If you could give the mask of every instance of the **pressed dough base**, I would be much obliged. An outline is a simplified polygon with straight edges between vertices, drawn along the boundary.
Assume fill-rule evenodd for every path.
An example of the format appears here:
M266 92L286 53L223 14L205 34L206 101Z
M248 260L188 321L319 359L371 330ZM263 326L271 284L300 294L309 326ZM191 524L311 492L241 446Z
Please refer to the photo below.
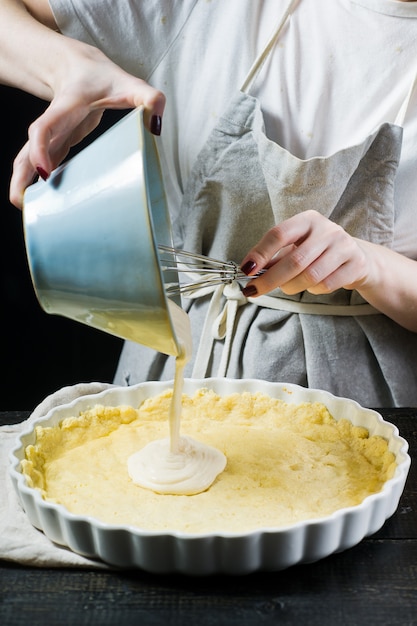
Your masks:
M193 397L183 396L181 423L181 433L220 449L227 457L226 468L207 491L193 496L161 495L135 485L127 474L127 458L150 441L168 436L168 418L172 390L147 400L138 408L97 406L79 416L65 419L57 428L36 428L37 442L26 449L26 460L22 461L22 469L30 485L41 489L44 499L62 504L72 513L92 516L110 524L132 525L147 530L193 533L246 532L261 528L279 528L299 521L326 516L339 509L359 504L366 496L378 492L395 471L395 459L383 438L369 435L365 428L354 426L346 419L335 421L324 405L317 403L291 404L260 394L243 393L220 397L210 390L201 389Z

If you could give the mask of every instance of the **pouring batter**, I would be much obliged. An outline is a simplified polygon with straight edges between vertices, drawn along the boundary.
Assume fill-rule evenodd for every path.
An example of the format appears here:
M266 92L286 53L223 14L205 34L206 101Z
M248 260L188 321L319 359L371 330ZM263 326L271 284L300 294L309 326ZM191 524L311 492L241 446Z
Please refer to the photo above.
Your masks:
M145 446L129 456L127 463L129 475L134 483L158 493L176 495L193 495L204 491L209 488L219 474L224 470L227 461L225 455L218 449L201 442L192 437L181 435L181 429L182 397L184 378L184 369L192 355L192 345L188 317L178 306L170 304L170 311L181 352L176 358L176 362L173 392L169 412L169 437L151 441Z

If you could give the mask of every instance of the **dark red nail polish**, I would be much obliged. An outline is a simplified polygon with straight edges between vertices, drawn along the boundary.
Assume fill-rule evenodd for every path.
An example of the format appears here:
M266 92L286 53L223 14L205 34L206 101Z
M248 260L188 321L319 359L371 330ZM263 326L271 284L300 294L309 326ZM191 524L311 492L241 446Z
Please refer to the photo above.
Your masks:
M48 176L47 172L40 166L37 166L36 170L39 176L45 181L47 180Z
M241 268L242 272L248 275L256 268L256 264L254 261L250 260L249 259Z
M152 134L160 136L159 135L161 134L162 120L161 116L157 115L153 115L151 118L150 125L150 130Z
M253 297L257 295L257 288L253 285L248 285L248 286L242 289L242 292L245 297Z

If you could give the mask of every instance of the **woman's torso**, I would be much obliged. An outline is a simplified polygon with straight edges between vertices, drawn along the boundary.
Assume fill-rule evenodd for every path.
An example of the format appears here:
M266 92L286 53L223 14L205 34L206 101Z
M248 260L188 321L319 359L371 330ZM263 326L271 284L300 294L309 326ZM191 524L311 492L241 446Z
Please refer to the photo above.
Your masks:
M290 155L292 160L314 160L319 157L329 160L349 146L362 143L383 122L393 122L416 72L411 59L417 48L414 37L416 9L407 4L381 0L327 0L325 17L313 0L301 0L250 93L260 101L268 137ZM137 73L166 92L168 101L160 147L170 208L174 219L181 210L183 195L195 178L190 173L202 148L237 92L250 65L261 49L288 2L267 2L257 4L235 0L228 3L186 3L176 8L183 13L179 21L163 11L160 3L150 31L138 30L134 51L125 57L121 49L112 51L110 42L104 50L131 72L132 57L144 59ZM407 333L382 316L378 325L357 319L285 314L249 304L239 311L227 375L235 377L258 377L284 380L321 387L375 406L407 402L407 387L415 387L413 350ZM401 165L395 188L394 234L388 244L411 256L417 256L414 238L410 146L415 118L412 101L406 123ZM119 369L118 379L130 384L140 379L166 377L167 371L161 356L145 358L127 345ZM191 317L196 339L200 336L208 304L207 300L192 305ZM212 374L222 351L221 343L216 341L208 374ZM213 250L221 243L224 232L214 227L208 236L213 238ZM258 223L264 227L267 208ZM189 219L199 219L197 207ZM193 212L192 200L183 209ZM204 229L198 227L195 231L197 238ZM97 39L104 40L101 30ZM393 15L399 9L404 15ZM128 48L129 38L123 44Z

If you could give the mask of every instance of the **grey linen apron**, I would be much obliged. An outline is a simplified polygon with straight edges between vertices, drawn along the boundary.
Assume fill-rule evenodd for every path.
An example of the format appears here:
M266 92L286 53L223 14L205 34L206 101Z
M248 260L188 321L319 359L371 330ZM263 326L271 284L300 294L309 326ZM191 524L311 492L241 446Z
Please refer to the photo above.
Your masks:
M252 67L245 83L213 130L195 163L182 202L179 226L184 249L220 259L240 261L251 247L275 224L303 211L312 208L339 224L351 235L387 247L392 245L395 219L394 183L401 150L403 121L412 89L406 98L395 123L383 123L362 142L328 156L301 160L266 137L260 102L249 93L249 88L271 50L294 4L293 0L264 50ZM408 331L374 309L355 292L341 289L331 294L318 296L303 292L290 297L278 289L267 296L245 299L238 283L198 292L183 304L189 314L193 333L194 356L184 374L198 378L221 375L233 378L256 378L294 383L352 398L367 407L417 406L417 334ZM119 384L133 384L144 380L174 378L174 359L127 342L123 349L115 380Z

